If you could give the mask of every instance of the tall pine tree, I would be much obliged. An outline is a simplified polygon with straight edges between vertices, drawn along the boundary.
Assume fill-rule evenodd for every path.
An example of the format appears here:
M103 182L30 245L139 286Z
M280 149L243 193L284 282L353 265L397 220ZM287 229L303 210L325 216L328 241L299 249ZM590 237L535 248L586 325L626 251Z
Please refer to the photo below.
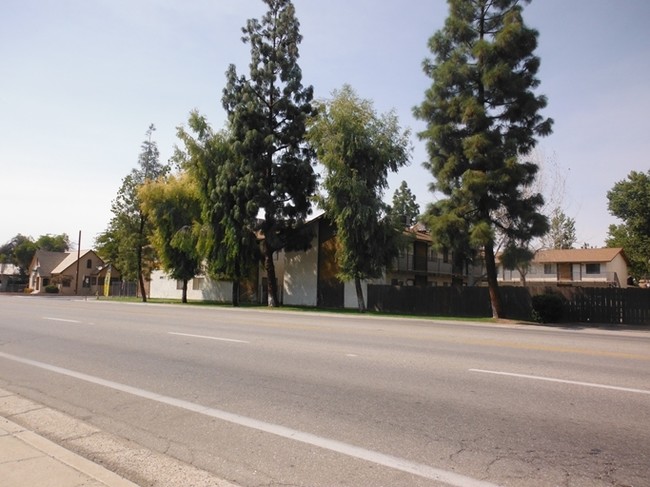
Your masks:
M254 205L263 212L263 219L258 229L263 237L262 252L268 280L268 300L270 307L279 305L277 286L273 254L283 248L304 247L304 241L296 241L296 231L310 213L311 199L316 187L316 178L312 165L313 153L304 140L307 120L312 114L313 88L302 86L302 72L297 62L299 55L298 46L302 39L293 4L290 0L264 0L269 9L261 20L251 19L243 29L243 41L251 46L250 76L239 76L233 64L227 70L227 85L224 90L222 101L227 113L234 143L233 149L242 166L243 181L247 186L244 192L250 194L249 206Z
M418 135L427 142L429 160L425 164L435 178L434 189L446 196L434 206L432 228L439 234L452 235L461 240L451 243L460 247L477 246L482 248L485 260L493 317L504 317L504 312L499 295L495 259L495 238L498 233L506 239L506 250L514 252L524 247L534 237L543 235L548 227L547 219L539 211L543 203L542 195L525 191L534 181L538 167L528 157L536 144L536 137L551 134L552 120L541 116L540 112L546 105L546 98L532 92L540 84L536 76L541 61L533 53L537 46L537 31L526 26L522 18L522 4L530 2L523 0L449 0L449 15L443 28L430 39L429 44L434 60L426 60L423 65L424 71L434 81L414 115L427 123L427 128Z

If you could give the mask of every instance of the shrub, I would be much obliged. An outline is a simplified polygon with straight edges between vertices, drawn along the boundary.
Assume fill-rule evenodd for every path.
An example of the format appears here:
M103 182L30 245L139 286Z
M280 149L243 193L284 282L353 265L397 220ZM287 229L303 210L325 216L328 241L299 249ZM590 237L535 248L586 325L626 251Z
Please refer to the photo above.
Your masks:
M50 284L45 287L45 292L48 293L55 294L59 292L59 290L58 286L54 284Z
M532 316L533 320L542 323L558 323L562 318L564 301L563 297L557 294L544 294L540 295L532 296Z

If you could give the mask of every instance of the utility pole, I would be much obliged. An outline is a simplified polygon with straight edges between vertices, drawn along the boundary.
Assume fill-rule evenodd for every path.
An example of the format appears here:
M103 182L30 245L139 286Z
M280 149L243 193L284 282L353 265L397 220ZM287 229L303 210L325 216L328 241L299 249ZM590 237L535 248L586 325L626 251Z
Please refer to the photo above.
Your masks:
M75 295L78 295L79 273L80 260L81 238L81 230L79 231L78 242L78 249L77 258L76 269L75 290Z

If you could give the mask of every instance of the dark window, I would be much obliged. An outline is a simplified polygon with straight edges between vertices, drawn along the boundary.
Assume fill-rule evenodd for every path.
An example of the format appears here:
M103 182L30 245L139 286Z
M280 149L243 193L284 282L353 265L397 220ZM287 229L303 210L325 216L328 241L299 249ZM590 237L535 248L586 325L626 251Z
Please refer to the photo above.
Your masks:
M544 274L554 274L553 268L553 264L544 264Z
M597 264L586 264L586 274L600 274L600 263L595 263Z
M92 259L87 259L86 266L87 269L91 269L92 267Z

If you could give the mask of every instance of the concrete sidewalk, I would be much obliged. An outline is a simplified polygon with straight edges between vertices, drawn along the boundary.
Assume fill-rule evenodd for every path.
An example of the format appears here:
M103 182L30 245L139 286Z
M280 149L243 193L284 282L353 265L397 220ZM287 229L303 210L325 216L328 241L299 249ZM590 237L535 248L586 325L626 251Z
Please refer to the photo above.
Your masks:
M0 388L0 487L231 487L235 485L208 472L163 454L111 434L83 421L28 399L10 391ZM101 465L110 466L110 471Z
M0 416L0 487L114 487L137 487L137 485L98 465L50 441L45 438Z

